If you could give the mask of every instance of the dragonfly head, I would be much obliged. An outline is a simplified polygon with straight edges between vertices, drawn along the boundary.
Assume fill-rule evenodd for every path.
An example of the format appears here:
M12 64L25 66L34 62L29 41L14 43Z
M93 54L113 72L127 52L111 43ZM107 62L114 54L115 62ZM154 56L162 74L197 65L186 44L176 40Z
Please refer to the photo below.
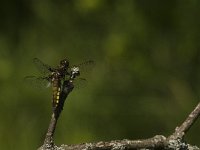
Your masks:
M63 68L67 69L69 66L69 61L66 59L64 59L60 61L60 67Z
M74 79L75 77L80 75L79 67L75 66L71 68L71 79Z

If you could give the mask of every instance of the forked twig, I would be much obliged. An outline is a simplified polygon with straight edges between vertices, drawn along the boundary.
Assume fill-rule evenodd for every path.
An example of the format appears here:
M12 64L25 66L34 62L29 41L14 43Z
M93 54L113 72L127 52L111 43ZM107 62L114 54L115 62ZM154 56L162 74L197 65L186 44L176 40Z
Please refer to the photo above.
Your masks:
M175 132L167 138L165 136L161 135L157 135L153 137L148 139L136 140L126 140L128 139L111 141L106 142L102 141L94 143L86 143L74 145L63 145L59 148L63 150L130 150L137 150L141 149L142 150L147 149L145 150L152 149L171 150L175 149L186 150L199 150L199 148L195 146L192 146L183 142L183 139L185 134L191 127L200 115L200 102L196 107L190 114L180 127L176 128ZM57 149L56 146L55 149Z
M93 150L130 150L128 149L135 150L144 149L148 150L157 149L169 150L173 149L190 150L199 150L199 148L185 143L183 140L184 136L186 133L191 127L200 115L200 102L180 126L176 128L174 133L167 138L165 136L161 135L157 135L153 137L148 139L134 140L130 140L126 139L122 140L115 140L106 142L102 141L94 143L86 143L74 145L63 145L60 147L56 147L58 146L54 145L53 138L58 118L59 118L60 114L63 109L64 103L68 95L73 89L74 88L73 84L71 80L66 80L62 85L62 90L59 104L54 111L52 115L47 134L43 146L38 149L41 150Z

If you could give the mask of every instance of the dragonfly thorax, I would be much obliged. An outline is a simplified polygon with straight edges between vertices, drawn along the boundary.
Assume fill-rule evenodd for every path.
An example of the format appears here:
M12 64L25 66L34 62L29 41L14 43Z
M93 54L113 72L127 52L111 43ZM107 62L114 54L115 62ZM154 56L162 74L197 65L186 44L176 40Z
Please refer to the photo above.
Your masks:
M59 73L61 72L57 70L51 73L51 77L52 79L56 79L63 78L64 75L61 73Z

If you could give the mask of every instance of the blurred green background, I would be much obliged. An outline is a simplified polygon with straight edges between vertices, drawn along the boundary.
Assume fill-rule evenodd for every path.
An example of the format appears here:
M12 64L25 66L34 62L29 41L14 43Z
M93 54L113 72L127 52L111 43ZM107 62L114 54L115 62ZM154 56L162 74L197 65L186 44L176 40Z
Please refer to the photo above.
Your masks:
M23 85L23 78L27 75L39 75L32 61L33 57L38 57L47 64L55 66L65 57L69 59L71 64L76 64L88 59L95 59L96 67L86 76L88 83L83 89L75 89L69 96L65 104L64 110L58 122L55 137L56 144L73 144L103 140L148 138L157 134L170 135L174 130L176 126L180 125L199 101L200 92L200 0L167 0L163 1L155 0L151 1L145 0L62 0L55 1L51 0L36 0L32 1L18 0L8 0L1 3L0 8L0 113L0 149L7 150L27 150L36 149L42 145L50 119L51 111L51 90L40 91L32 88L28 88ZM198 119L185 138L190 143L200 145L199 137L200 122Z

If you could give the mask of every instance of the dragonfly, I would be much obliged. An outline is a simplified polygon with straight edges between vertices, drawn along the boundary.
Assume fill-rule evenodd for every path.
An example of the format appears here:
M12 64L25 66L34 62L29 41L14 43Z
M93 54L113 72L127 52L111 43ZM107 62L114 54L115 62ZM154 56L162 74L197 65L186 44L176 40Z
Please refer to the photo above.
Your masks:
M86 82L86 79L85 78L81 78L80 76L82 72L86 72L93 68L94 64L94 61L92 60L88 60L81 63L77 65L70 66L69 63L68 59L64 59L60 61L59 65L56 67L52 67L47 64L43 63L39 58L35 58L34 57L33 62L41 74L41 76L27 76L25 77L25 81L29 83L31 85L38 88L45 88L52 87L53 94L52 103L52 107L55 108L59 105L60 99L60 95L62 91L62 84L67 80L68 80L78 86Z

